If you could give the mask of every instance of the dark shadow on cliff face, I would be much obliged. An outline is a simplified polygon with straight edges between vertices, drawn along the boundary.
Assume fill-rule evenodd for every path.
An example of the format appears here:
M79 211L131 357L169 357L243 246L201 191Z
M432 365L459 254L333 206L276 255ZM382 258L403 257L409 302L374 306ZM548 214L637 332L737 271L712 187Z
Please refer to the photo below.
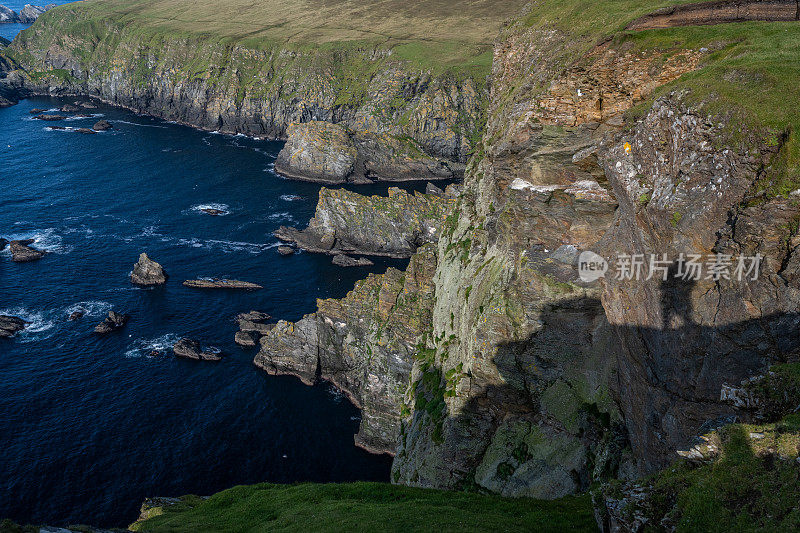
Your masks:
M560 483L571 490L585 490L591 483L605 477L641 475L667 465L677 458L675 451L688 446L697 435L746 415L720 400L722 384L738 386L745 379L764 372L770 365L786 361L800 346L800 313L781 313L712 327L696 322L692 306L696 282L678 277L677 266L672 266L667 281L657 282L661 295L661 327L608 323L599 299L582 297L554 302L541 314L542 327L525 341L502 344L493 360L506 384L481 383L480 375L471 375L473 395L457 416L448 416L443 425L443 444L432 450L463 484L475 481L486 487L487 468L496 470L489 477L494 490L513 489L521 483L536 483L536 471L542 482ZM546 475L561 461L573 480L571 489L565 479L555 480ZM581 460L565 459L578 441L585 448ZM498 441L506 440L507 458L498 458ZM540 436L541 450L532 449L533 432ZM496 465L489 464L484 456L495 458ZM561 445L564 453L549 453Z

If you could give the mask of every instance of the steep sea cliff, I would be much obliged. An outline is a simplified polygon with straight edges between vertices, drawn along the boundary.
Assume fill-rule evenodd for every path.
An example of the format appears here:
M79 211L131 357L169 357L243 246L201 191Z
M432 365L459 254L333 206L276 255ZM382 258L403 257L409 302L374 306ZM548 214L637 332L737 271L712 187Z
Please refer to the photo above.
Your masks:
M255 364L272 374L293 374L307 383L329 380L363 410L356 442L369 450L394 454L393 483L550 499L580 492L613 479L631 482L685 457L711 464L720 456L693 448L701 435L723 455L743 427L731 423L782 420L786 406L764 413L765 400L741 400L748 383L770 383L778 396L794 398L791 366L800 347L797 272L800 218L797 126L796 2L719 2L673 9L668 2L534 2L498 33L489 80L409 69L375 48L309 52L259 51L161 36L154 41L128 38L132 30L65 11L66 19L96 33L90 45L69 26L38 24L6 54L18 70L8 75L21 92L89 92L115 103L208 128L280 137L292 122L336 123L341 146L316 161L359 160L353 132L366 131L411 141L427 155L465 164L464 183L451 197L394 195L379 199L322 191L314 220L304 236L282 228L277 235L329 254L336 247L381 255L383 241L411 259L408 269L370 275L342 299L318 300L316 311L295 322L283 321L261 339ZM645 494L652 488L636 486L626 494L608 490L598 501L600 526L614 528L626 519L617 502ZM668 526L682 520L675 491L666 506L641 517ZM609 268L604 277L582 278L579 257L586 251ZM751 446L764 461L793 461L797 454ZM735 276L737 258L758 258L758 272ZM686 257L707 268L697 279L686 275ZM624 260L641 257L640 275L625 275ZM351 75L366 61L376 68L365 78ZM753 426L748 440L779 429ZM795 435L798 428L785 420L779 431ZM770 375L789 375L778 388ZM424 203L424 239L418 213ZM227 67L207 62L225 56ZM366 223L373 232L350 231ZM254 65L242 77L239 64ZM719 516L732 511L726 499ZM301 152L315 143L297 143Z

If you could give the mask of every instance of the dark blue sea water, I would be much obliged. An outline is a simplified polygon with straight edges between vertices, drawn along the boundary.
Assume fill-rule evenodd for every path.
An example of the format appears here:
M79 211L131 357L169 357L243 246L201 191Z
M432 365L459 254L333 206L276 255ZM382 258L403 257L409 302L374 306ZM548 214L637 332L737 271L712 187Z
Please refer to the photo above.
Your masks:
M19 315L33 324L16 338L0 342L0 516L27 523L123 526L135 519L142 499L154 495L208 494L237 484L261 482L388 480L390 459L366 453L352 445L359 412L327 386L305 387L292 377L270 377L252 365L253 354L234 345L235 314L255 309L292 321L315 309L316 297L341 297L371 269L343 269L331 265L329 257L304 253L281 258L271 232L281 225L304 225L313 215L319 186L281 179L271 169L280 143L203 132L104 106L94 112L113 122L114 130L94 135L48 130L48 124L31 119L31 108L52 108L77 100L34 98L0 111L0 237L37 239L34 245L52 252L36 263L12 264L7 250L0 255L0 314ZM142 250L163 264L171 277L166 287L148 290L131 286L128 273ZM167 348L183 335L221 347L229 356L218 364L175 359ZM203 276L225 276L260 283L266 289L254 292L203 292L182 287L182 280ZM131 314L129 326L106 336L94 336L92 329L111 308ZM60 122L68 128L89 127L98 117ZM85 318L71 323L66 317L79 306L89 311ZM214 217L198 211L203 205L216 206L228 214ZM366 193L386 192L386 185L358 189ZM382 272L390 262L380 261L371 271ZM166 355L150 356L153 349L165 351Z

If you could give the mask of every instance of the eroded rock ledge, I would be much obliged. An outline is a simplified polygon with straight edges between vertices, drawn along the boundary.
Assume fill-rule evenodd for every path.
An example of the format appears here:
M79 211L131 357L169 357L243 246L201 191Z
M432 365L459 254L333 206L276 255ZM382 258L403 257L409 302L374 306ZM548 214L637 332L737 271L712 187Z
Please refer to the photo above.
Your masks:
M683 5L664 8L633 21L626 29L633 30L641 30L667 28L692 25L707 25L751 21L795 21L800 20L800 7L797 0L723 0Z
M448 189L450 193L440 195L434 194L408 193L398 188L390 188L387 196L374 196L368 197L342 189L331 189L323 187L320 191L316 212L306 229L281 227L274 233L279 239L296 244L307 251L330 254L354 253L402 258L411 256L420 245L438 242L447 209L453 204L453 188Z

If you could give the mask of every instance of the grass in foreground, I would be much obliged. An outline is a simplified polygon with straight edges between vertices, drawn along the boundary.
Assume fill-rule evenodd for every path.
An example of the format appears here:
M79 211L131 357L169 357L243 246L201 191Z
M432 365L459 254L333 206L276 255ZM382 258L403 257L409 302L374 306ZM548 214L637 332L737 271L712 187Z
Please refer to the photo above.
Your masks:
M347 484L311 484L289 485L262 484L236 487L216 494L207 500L189 496L184 498L184 502L165 509L164 513L134 525L137 531L158 532L329 531L384 531L389 532L432 531L436 532L521 531L597 531L589 496L570 497L555 501L543 501L527 499L512 499L468 493L415 488L379 483L363 483Z

